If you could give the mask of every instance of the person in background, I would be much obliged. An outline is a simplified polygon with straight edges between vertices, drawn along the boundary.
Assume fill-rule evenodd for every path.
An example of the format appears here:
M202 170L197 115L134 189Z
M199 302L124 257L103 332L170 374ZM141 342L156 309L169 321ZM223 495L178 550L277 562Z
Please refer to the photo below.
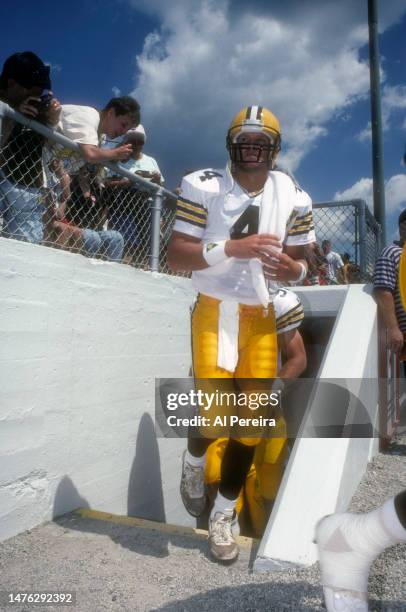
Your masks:
M111 99L101 112L91 107L72 105L62 105L59 119L56 129L79 145L79 153L55 143L49 143L45 150L46 167L48 170L55 159L62 162L64 174L69 175L70 187L70 198L63 203L63 210L58 210L58 227L65 223L67 227L66 232L72 232L72 237L82 239L77 244L81 251L90 256L101 256L113 261L121 261L123 253L124 243L122 235L113 229L105 229L106 212L102 196L102 187L99 170L104 161L127 161L132 149L130 145L124 144L114 149L101 148L102 136L116 138L125 134L129 129L138 125L140 120L140 107L136 100L128 96ZM48 182L55 184L55 176L48 175Z
M402 304L399 283L399 270L401 253L406 241L406 209L404 209L399 216L398 220L399 236L399 240L388 246L383 249L375 264L374 279L374 295L378 305L378 309L387 330L387 340L389 349L400 356L405 356L406 320L406 312ZM406 363L404 360L403 365L403 371L405 377L406 375Z
M338 284L338 279L337 275L342 272L341 271L344 265L340 255L332 250L330 240L322 240L322 247L323 253L327 261L328 265L328 284Z
M42 159L44 139L39 133L9 118L4 118L2 127L0 159L0 214L3 218L2 236L38 244L43 241L46 222L45 218L50 219L49 212L51 202L44 183L44 168ZM19 112L52 128L58 119L60 111L60 104L51 94L50 68L37 55L30 51L14 53L4 63L0 77L0 99Z
M328 284L327 278L328 272L328 266L327 261L318 244L316 242L306 246L306 259L308 266L308 272L306 278L303 283L305 286L320 285L324 285Z
M236 505L236 510L242 525L248 528L255 537L262 537L268 519L277 495L289 453L286 422L283 415L285 411L284 398L281 399L282 409L275 412L276 427L272 429L272 437L263 437L256 448L253 462L247 476ZM278 376L290 382L300 376L306 368L307 362L306 352L299 328L304 318L304 310L299 298L292 290L281 288L276 294L273 304L275 313L279 355L278 361L279 367ZM209 499L213 500L217 492L221 476L221 463L228 439L223 438L212 443L208 449L205 470L205 481L207 485Z
M106 188L104 192L109 212L109 227L121 233L125 241L124 262L139 265L145 264L150 240L150 201L151 193L143 189L130 180L109 170L103 182ZM135 128L128 131L123 138L124 143L131 145L132 149L129 158L121 164L124 169L160 186L165 182L155 158L142 153L146 140L145 128L140 124Z

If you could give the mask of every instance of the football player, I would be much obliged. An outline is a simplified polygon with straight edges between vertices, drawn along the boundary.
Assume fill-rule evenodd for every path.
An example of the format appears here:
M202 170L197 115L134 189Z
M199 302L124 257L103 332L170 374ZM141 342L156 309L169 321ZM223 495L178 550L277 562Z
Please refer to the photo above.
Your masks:
M261 537L277 494L289 453L286 428L286 423L280 411L276 426L272 431L272 438L264 437L257 446L254 459L236 505L236 509L238 516L245 505L252 530L257 537ZM305 369L307 364L306 353L302 338L299 331L299 327L304 317L303 307L298 297L293 291L284 288L278 290L273 302L274 307L279 351L278 368L278 377L291 380L301 375ZM205 469L205 481L208 486L210 498L216 491L220 480L221 464L227 442L227 438L221 438L210 445L207 451Z
M286 173L274 169L276 159L281 147L281 132L279 122L272 112L261 106L250 106L242 109L231 122L226 142L231 162L223 169L206 169L189 174L182 179L174 229L168 249L168 264L175 271L190 271L198 296L192 315L192 352L194 377L204 382L207 390L214 392L219 385L211 379L222 379L221 389L247 392L251 389L270 389L269 380L277 376L277 349L275 316L272 302L280 283L301 282L306 274L305 245L315 241L310 197L296 185ZM209 548L214 558L221 561L232 561L238 557L238 547L233 537L232 528L236 502L253 460L255 449L261 438L250 433L229 438L221 466L221 480L209 521ZM204 467L206 451L217 431L212 430L197 438L190 437L183 461L181 492L187 510L194 516L200 515L205 507Z

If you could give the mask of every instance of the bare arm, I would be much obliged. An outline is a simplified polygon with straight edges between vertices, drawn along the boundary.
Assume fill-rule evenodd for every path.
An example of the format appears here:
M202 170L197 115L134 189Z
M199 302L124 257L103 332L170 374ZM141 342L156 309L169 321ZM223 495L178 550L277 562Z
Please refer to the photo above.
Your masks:
M95 145L83 144L79 144L80 149L83 157L88 163L94 163L92 164L102 163L106 161L116 161L127 160L130 156L132 152L132 146L128 144L112 149L103 149Z
M278 343L284 357L284 363L279 372L279 377L282 379L294 379L300 376L306 368L307 364L307 359L304 344L301 335L297 329L292 330L278 335Z
M174 271L187 271L200 270L208 267L207 263L203 257L202 252L202 243L200 239L178 232L174 231L171 237L168 245L167 260L169 267Z
M389 347L393 352L400 353L404 343L404 338L399 326L396 315L394 298L390 291L382 289L375 289L374 293L378 306L379 312L383 319L385 325L388 330L388 343Z

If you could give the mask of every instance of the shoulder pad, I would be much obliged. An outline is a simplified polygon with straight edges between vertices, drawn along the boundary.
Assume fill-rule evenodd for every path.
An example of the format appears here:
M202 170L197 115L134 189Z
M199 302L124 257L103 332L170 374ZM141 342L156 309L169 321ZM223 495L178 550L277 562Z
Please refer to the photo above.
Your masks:
M297 327L299 327L303 318L303 307L297 294L290 290L285 288L280 288L274 298L273 305L274 305L277 331L277 333L282 333L288 330Z
M200 170L191 173L183 177L181 185L181 195L192 200L193 200L193 194L212 194L214 195L221 192L224 180L226 176L225 170L221 170L209 168Z

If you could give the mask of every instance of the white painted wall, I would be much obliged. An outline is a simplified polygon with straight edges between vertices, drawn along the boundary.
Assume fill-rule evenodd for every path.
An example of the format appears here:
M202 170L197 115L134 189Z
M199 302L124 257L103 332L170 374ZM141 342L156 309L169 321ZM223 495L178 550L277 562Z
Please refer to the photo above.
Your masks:
M256 570L277 570L299 565L310 565L317 560L317 551L313 541L316 523L322 517L337 511L345 511L365 471L368 461L378 450L378 438L327 438L297 437L279 491L277 499L260 546L254 566ZM339 293L331 293L332 301L327 288L314 289L312 293L305 289L297 290L308 312L328 314L331 302L335 301L337 318L322 361L307 415L304 419L302 432L312 435L321 415L328 412L328 423L334 423L333 399L326 392L322 381L326 380L353 393L351 406L359 399L367 411L371 422L378 425L378 361L377 306L371 294L371 287L364 285L352 285L348 287L341 287Z
M189 307L194 295L188 280L135 270L127 266L88 259L79 255L0 238L0 541L79 506L126 514L128 510L177 523L192 524L181 504L178 492L180 455L185 440L157 440L154 429L154 377L186 377L190 368Z
M189 307L194 295L189 280L144 272L126 266L87 259L79 255L0 238L0 541L75 508L87 506L102 511L141 516L177 524L193 525L194 521L183 508L179 493L180 458L185 440L157 438L154 426L154 377L186 377L190 368ZM307 313L330 315L337 312L347 295L346 288L299 288ZM297 503L297 492L309 490L310 463L305 470L301 486L294 486L295 477L285 474L280 506L285 507L291 493L294 508L303 508L303 498ZM338 440L335 457L340 456L330 497L324 490L323 499L332 498L331 505L343 491L341 479L346 457L358 455ZM264 558L293 558L279 549L275 551L267 530L261 552ZM375 310L371 309L370 296L365 296L369 316L362 315L367 335L373 343ZM284 521L277 542L289 543L291 524ZM352 358L361 368L367 357L364 345ZM300 441L300 452L309 459L310 439ZM337 354L344 358L345 347L337 337ZM360 476L365 462L364 452L360 463L355 461ZM322 453L333 457L330 440ZM351 320L356 308L356 300L348 306ZM306 537L304 558L309 547ZM287 513L279 512L277 522ZM345 369L340 376L350 376Z

